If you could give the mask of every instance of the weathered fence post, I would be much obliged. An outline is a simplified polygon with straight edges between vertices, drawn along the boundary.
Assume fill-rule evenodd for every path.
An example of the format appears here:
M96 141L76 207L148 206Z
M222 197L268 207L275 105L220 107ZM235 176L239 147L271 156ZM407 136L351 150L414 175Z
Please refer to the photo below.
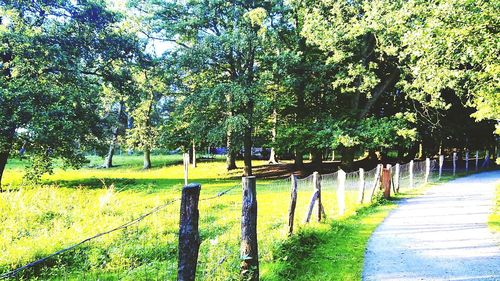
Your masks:
M318 205L318 222L321 221L322 217L322 210L321 191L321 178L318 172L315 172L313 175L313 181L315 188L316 191L318 195L317 197Z
M409 174L410 188L413 189L414 187L414 176L413 178L414 174L413 172L414 164L414 160L411 160L409 164Z
M478 171L479 155L479 151L476 151L475 160L475 169L476 173Z
M317 198L318 194L316 190L314 190L311 197L309 205L307 210L306 217L304 221L306 223L308 223L310 220L314 206L315 203Z
M359 168L359 181L358 196L358 200L359 204L362 204L364 200L365 181L364 178L364 170L363 168Z
M183 155L184 173L184 185L188 185L188 177L189 159L189 155L188 153L184 153Z
M453 176L455 176L456 172L456 166L457 154L458 153L454 152L452 158L453 156Z
M468 174L469 164L469 152L468 149L465 153L465 166L466 174Z
M289 210L289 220L288 227L289 225L288 234L289 235L293 234L294 217L296 207L297 195L297 178L296 176L292 174L291 177L291 200Z
M487 150L486 149L485 156L482 166L480 167L483 168L488 168L489 163L490 159L489 151Z
M243 195L242 202L241 236L240 257L242 261L240 270L241 278L245 280L259 280L259 267L258 254L257 231L257 208L256 185L256 180L255 176L248 176L242 178Z
M338 174L338 183L337 196L339 212L339 215L344 215L346 207L345 206L345 187L346 175L345 171L339 169Z
M425 183L427 183L429 179L430 173L430 159L428 158L426 158L425 163L426 167L425 165Z
M196 168L197 164L196 163L196 149L195 142L193 139L192 146L192 167L195 168Z
M441 178L442 174L442 170L444 162L444 155L439 155L439 179Z
M191 281L195 280L196 271L200 241L198 229L199 215L198 205L201 185L192 183L194 184L185 185L182 191L180 214L180 223L178 243L179 256L178 261L178 275L177 280L182 281Z
M385 199L389 199L390 198L391 186L391 166L389 163L386 167L388 168L382 168L382 174L381 185L383 189L383 195Z
M313 175L313 180L314 190L309 206L306 216L305 223L309 222L311 217L315 202L319 198L320 194L319 172L314 172ZM321 217L322 206L320 201L319 200L318 207L318 219L322 218Z
M400 180L400 164L398 163L396 163L395 167L394 184L394 192L397 193L399 192Z
M375 191L377 187L380 182L380 178L382 166L382 164L378 164L376 168L376 171L374 179L374 183L371 189L370 196L370 201L373 201L373 196L374 198Z

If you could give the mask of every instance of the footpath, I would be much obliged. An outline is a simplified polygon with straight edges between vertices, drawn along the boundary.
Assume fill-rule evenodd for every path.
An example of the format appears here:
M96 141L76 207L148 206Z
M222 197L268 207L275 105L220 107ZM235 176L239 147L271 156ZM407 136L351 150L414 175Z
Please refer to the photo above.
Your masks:
M487 226L488 217L494 205L495 185L500 183L500 171L485 172L454 180L444 184L432 187L422 196L405 200L380 224L369 240L365 256L363 275L363 280L500 280L500 235L492 233Z

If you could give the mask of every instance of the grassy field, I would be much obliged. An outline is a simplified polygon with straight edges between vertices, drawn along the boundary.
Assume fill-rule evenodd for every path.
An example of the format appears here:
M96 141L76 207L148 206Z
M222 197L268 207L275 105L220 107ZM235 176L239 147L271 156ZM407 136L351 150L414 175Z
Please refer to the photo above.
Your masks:
M24 186L22 179L24 162L17 160L9 162L5 180L9 190L0 194L0 260L0 272L8 271L45 256L96 234L113 228L129 221L166 202L180 198L183 181L183 168L180 164L181 156L153 156L153 169L144 171L141 156L116 156L116 167L109 169L99 169L102 159L90 156L88 167L78 170L65 170L58 167L54 174L45 176L41 186ZM309 181L303 180L299 187L296 215L296 236L286 237L290 180L257 180L258 206L258 233L262 280L318 280L330 273L330 280L356 280L361 276L364 248L371 233L395 205L391 202L369 206L356 204L358 194L356 184L346 191L347 214L339 218L334 179L334 175L322 183L322 199L327 215L327 221L304 224L305 214L313 191ZM21 279L66 280L175 280L177 267L177 239L179 212L179 202L177 201L129 228L105 235L48 260L41 265L24 272ZM241 204L241 169L226 173L224 161L200 162L198 167L189 171L190 181L202 183L200 207L200 227L201 241L197 276L197 280L239 280L239 253ZM203 201L233 187L230 191L222 196ZM315 207L312 222L317 212ZM256 165L265 163L256 161Z

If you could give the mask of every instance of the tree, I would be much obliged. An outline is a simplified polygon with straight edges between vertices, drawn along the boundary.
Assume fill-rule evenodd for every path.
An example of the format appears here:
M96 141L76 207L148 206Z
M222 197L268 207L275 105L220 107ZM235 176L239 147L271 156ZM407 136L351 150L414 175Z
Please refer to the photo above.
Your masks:
M101 67L111 60L130 55L130 45L113 26L120 20L119 15L108 11L102 4L86 1L76 3L52 1L47 2L7 1L0 1L0 52L2 72L0 79L0 109L0 180L9 157L15 149L22 145L26 147L31 159L31 168L27 174L31 178L38 179L42 173L51 171L51 158L62 158L67 164L77 167L85 162L83 151L85 147L92 147L102 139L103 128L99 114L102 75Z
M152 166L150 157L152 149L158 145L159 136L163 120L163 116L168 110L168 94L165 81L169 81L165 74L162 70L158 59L146 56L139 60L134 70L134 80L137 84L138 98L135 104L128 106L131 108L130 115L133 121L133 125L127 132L127 143L132 147L137 147L143 151L144 155L144 163L143 168L148 170Z
M401 60L405 60L405 71L407 78L404 87L413 97L434 107L445 108L450 106L443 97L443 92L452 90L466 105L475 107L476 111L471 114L477 120L500 120L500 92L498 86L500 84L498 54L498 4L490 1L473 2L462 0L448 0L429 3L409 2L405 4L406 13L401 17L401 22L404 27L404 33L401 44L405 47L400 54Z
M150 11L153 15L150 19L156 28L157 37L177 45L175 52L178 59L184 87L184 96L186 100L182 102L186 111L193 107L192 113L201 115L207 112L206 107L215 107L223 116L223 122L219 122L209 127L217 127L218 132L225 131L226 135L230 159L239 147L234 142L239 138L240 133L244 149L244 175L252 175L251 151L253 142L252 135L255 124L256 104L259 100L260 90L260 67L258 63L267 16L272 6L272 1L256 2L230 2L218 0L216 1L199 1L158 3L154 1L136 4L139 9ZM195 107L201 100L209 102L202 107ZM227 168L235 168L231 159Z

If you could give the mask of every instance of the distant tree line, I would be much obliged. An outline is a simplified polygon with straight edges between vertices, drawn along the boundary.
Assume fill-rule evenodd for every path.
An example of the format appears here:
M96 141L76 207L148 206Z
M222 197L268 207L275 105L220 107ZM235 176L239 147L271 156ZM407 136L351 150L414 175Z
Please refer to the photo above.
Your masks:
M340 151L344 166L352 166L356 154L363 152L369 157L386 157L389 150L396 150L400 159L434 155L444 149L487 149L493 151L498 145L500 110L498 47L499 7L494 1L445 0L432 2L424 1L355 0L351 1L293 0L236 1L214 0L173 1L131 0L123 8L97 0L62 1L0 0L0 182L7 160L25 150L29 160L27 177L36 180L44 173L51 172L53 159L60 158L69 166L78 167L85 163L84 151L95 150L105 158L103 167L111 167L116 145L143 150L145 170L151 167L151 150L158 148L185 149L227 146L227 169L236 169L236 154L243 148L244 175L252 175L251 147L272 147L270 162L274 163L280 155L292 155L298 168L302 167L304 155L311 155L313 164L321 164L327 151ZM159 54L159 44L165 47Z

